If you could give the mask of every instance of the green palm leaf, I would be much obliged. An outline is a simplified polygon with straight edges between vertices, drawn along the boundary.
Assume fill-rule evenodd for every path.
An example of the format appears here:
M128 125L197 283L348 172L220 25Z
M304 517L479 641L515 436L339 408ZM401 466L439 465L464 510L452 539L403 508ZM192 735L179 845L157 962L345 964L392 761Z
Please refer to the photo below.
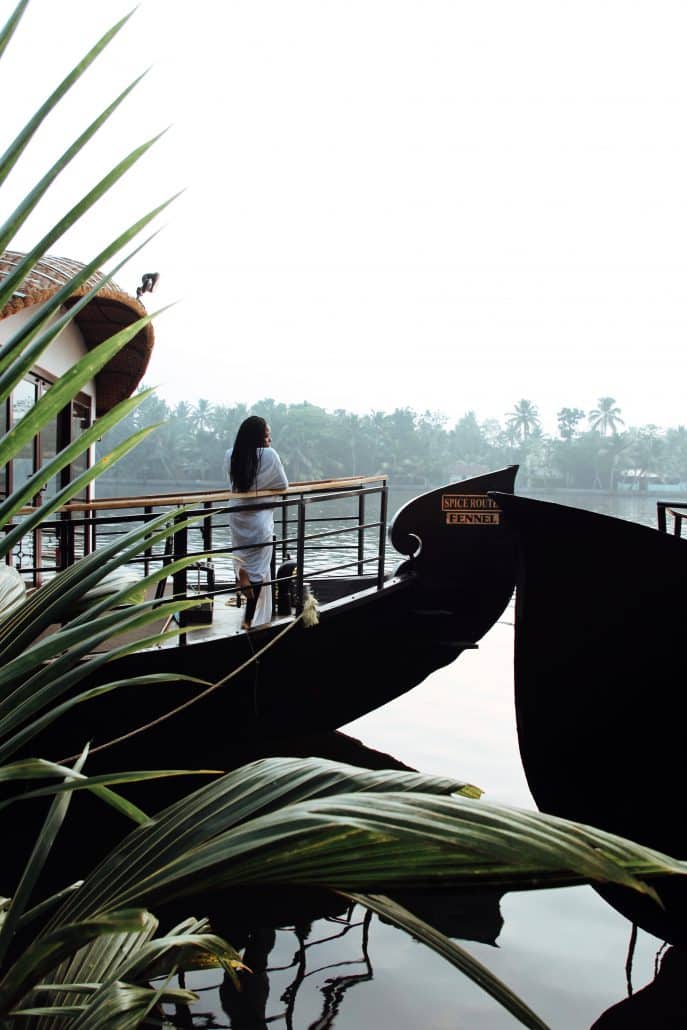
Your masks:
M0 981L0 1012L8 1012L48 972L52 970L66 957L100 936L138 930L144 927L144 911L133 909L103 914L87 920L81 920L76 924L64 924L53 932L33 941Z
M20 1L10 17L0 31L0 56L1 58L19 23L28 4L29 0L20 0Z
M20 280L21 271L27 264L31 267L37 260L46 254L50 247L111 189L114 184L155 144L162 134L159 134L135 149L93 187L91 191L87 194L60 219L50 229L27 254L23 262L8 279ZM5 304L9 298L8 292L9 287L6 281L0 288L0 303Z
M139 640L95 655L87 661L81 661L93 645L108 639L113 634L106 630L88 640L79 648L73 649L22 684L22 691L26 699L14 705L10 715L4 719L0 728L5 739L0 748L0 760L5 761L23 747L39 732L74 706L118 687L136 682L135 678L103 685L70 698L61 705L55 705L55 701L86 677L108 663L126 655L169 639L183 631L183 627L174 627ZM148 610L124 621L117 627L120 632L141 628L165 613L171 614L187 610L199 605L202 600L190 600L183 602L173 602L154 611ZM203 682L190 677L174 676L175 681Z
M0 810L19 802L24 802L31 799L84 790L93 791L100 786L109 786L150 781L161 778L196 775L218 775L221 770L185 769L168 769L166 770L138 770L79 777L62 783L27 791L13 797L0 801ZM56 763L49 763L42 760L29 759L22 762L18 762L4 768L2 779L20 781L49 776L73 776L74 772ZM43 766L49 766L62 772L53 771L41 773L32 769L39 764ZM150 822L150 817L145 815L144 822Z
M56 575L37 590L0 625L0 686L13 678L14 672L8 675L8 663L23 653L41 633L51 625L64 621L64 617L87 592L98 585L106 577L137 557L141 552L160 543L175 532L189 527L202 519L204 515L182 517L184 509L163 513L131 531L112 543L101 548ZM123 590L102 601L95 601L89 613L93 619L111 606L126 599L127 590ZM158 570L141 580L141 585L158 582L162 572ZM71 629L85 619L77 615L68 625ZM4 709L0 703L0 714Z
M84 490L86 486L108 470L110 466L132 450L157 427L152 426L143 428L128 438L74 479L54 496L50 501L46 502L23 519L21 523L7 533L0 549L0 557L7 555L25 535L43 523L55 512Z
M119 270L133 258L156 234L149 237L116 265L111 273L102 277L98 271L99 264L117 253L146 227L174 198L155 208L132 225L100 253L95 260L86 265L35 311L4 345L0 354L0 399L4 400L22 377L38 360L43 351L76 316L82 309L94 299L102 288L110 283ZM53 320L62 304L71 299L89 278L98 272L97 283L71 304L68 311ZM35 262L24 259L22 263L24 277L30 272Z
M55 457L29 478L24 486L17 489L0 505L0 525L6 525L22 507L28 503L44 486L50 480L77 458L109 429L132 412L143 403L153 390L146 389L120 402L102 416L76 439L58 453Z
M81 891L68 901L60 918L72 918L103 910L221 887L268 884L308 885L357 891L406 886L477 884L506 888L565 885L586 882L614 882L654 895L644 878L659 875L684 875L687 867L672 858L598 830L538 813L490 805L453 794L462 784L414 773L365 771L320 759L270 759L254 763L205 786L157 815L153 823L136 830L87 878Z
M0 927L0 966L1 968L17 927L18 922L27 906L28 899L43 868L52 845L65 817L71 798L70 793L54 798L39 836L35 843L24 871ZM68 774L79 773L85 757L85 752L76 763L74 769ZM0 996L2 996L2 982L0 982ZM0 1001L0 1013L4 1010Z
M236 980L236 970L246 968L237 952L218 937L208 932L207 920L190 919L169 931L164 937L153 939L158 921L146 912L144 930L95 940L92 945L83 948L56 970L56 981L34 990L32 1001L37 1001L47 991L59 996L68 995L63 1001L73 1003L86 996L87 1000L74 1008L80 1019L69 1025L83 1028L122 1026L136 1026L155 1003L161 1000L196 1000L196 994L164 985L156 990L139 986L155 978L172 976L180 964L187 968L200 956L205 966L211 961L228 972ZM46 1029L60 1025L56 1008L42 1010L48 1015L55 1015L55 1020L43 1024Z
M0 250L4 250L18 230L24 223L61 172L83 148L129 95L143 77L139 76L114 100L68 148L53 165L32 190L30 190L0 229Z
M114 25L71 71L22 129L13 142L0 159L0 186L5 180L37 130L45 119L57 106L61 100L126 23L131 14L129 14ZM5 26L1 38L3 51L28 5L27 1L19 3Z
M0 464L6 464L12 457L33 440L40 428L56 417L62 409L82 388L91 379L150 321L153 315L147 315L122 330L90 351L71 367L36 403L17 424L10 429L0 441Z

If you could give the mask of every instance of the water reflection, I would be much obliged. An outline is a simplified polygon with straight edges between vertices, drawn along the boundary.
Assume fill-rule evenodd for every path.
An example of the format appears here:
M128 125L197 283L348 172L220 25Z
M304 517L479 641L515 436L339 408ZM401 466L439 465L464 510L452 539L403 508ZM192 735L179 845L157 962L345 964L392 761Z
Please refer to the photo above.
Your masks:
M593 1024L591 1030L630 1030L641 1027L653 1030L677 1030L685 1027L687 1020L687 952L671 947L657 959L658 970L654 979L647 986L607 1009Z
M350 904L339 914L328 915L317 920L316 926L307 918L284 927L252 926L241 933L234 924L231 931L237 947L243 950L244 960L253 972L241 975L241 989L237 990L226 973L216 989L222 1012L229 1018L228 1024L215 1022L216 1014L194 1012L187 1006L178 1006L168 1017L173 1025L185 1028L228 1026L235 1030L264 1030L272 1023L281 1023L289 1030L298 1027L296 1008L300 993L309 980L320 977L316 990L320 1012L308 1026L320 1028L333 1026L347 992L357 985L373 979L373 969L369 954L369 931L372 914ZM284 961L277 952L278 936L291 935L292 949ZM321 962L322 950L335 945L338 959L328 962Z
M243 906L234 899L226 903L232 914L227 923L215 912L212 925L239 948L253 973L241 975L241 991L237 991L227 975L194 973L179 981L199 993L202 1000L193 1006L179 1005L165 1012L171 1025L187 1030L227 1027L233 1030L265 1030L275 1023L291 1030L324 1030L329 1027L388 1025L397 1027L434 1026L513 1026L515 1021L504 1011L490 1011L487 997L482 1009L468 996L463 1008L464 985L458 973L446 965L443 974L453 987L451 1010L433 1007L431 992L419 1005L425 1015L421 1024L410 1018L384 1024L384 997L355 999L353 990L375 979L375 962L380 962L383 976L390 956L378 936L373 947L371 931L378 917L327 892L275 893L271 899L244 896ZM546 1021L555 1030L567 1026L597 1030L629 1030L640 1027L655 1030L685 1027L687 1010L687 952L672 948L656 953L654 979L636 991L629 980L628 996L612 1004L589 1023L578 1009L560 1010ZM434 919L448 935L462 942L472 940L495 946L503 923L498 896L440 893L405 893L394 896L423 918ZM395 983L394 990L402 999L410 990L427 991L422 961L412 982ZM573 981L569 984L573 991L585 991L590 985ZM268 916L270 904L274 904L273 919Z
M245 951L245 962L259 974L260 988L259 1010L251 1004L251 998L248 994L249 1007L255 1009L252 1018L246 1008L246 989L253 976L244 976L242 992L238 992L228 978L224 978L220 993L223 1010L230 1018L230 1025L235 1030L263 1030L270 1021L282 1020L289 1030L293 1029L298 993L307 980L322 974L328 974L320 989L322 1010L311 1026L321 1028L332 1026L347 991L356 985L373 979L373 970L369 955L369 929L372 916L368 911L360 918L355 918L356 906L350 905L343 916L328 916L319 925L319 933L315 932L310 922L298 923L292 927L296 948L291 961L285 966L269 966L268 957L276 942L276 932L264 929L250 932ZM283 1009L268 1019L266 1006L270 974L288 972L293 977L278 997ZM350 936L354 940L344 942L351 947L353 957L318 965L317 948L336 941L342 943ZM341 947L342 955L349 949Z
M166 1014L175 1027L192 1028L229 1026L234 1030L266 1030L268 1024L281 1023L289 1030L307 1027L312 1030L334 1026L351 989L374 979L373 956L369 938L373 914L329 891L294 890L229 892L208 901L212 927L239 949L252 972L241 974L241 990L237 991L229 976L217 973L211 982L199 983L197 972L181 982L202 994L212 993L220 1005L209 1012L205 999L192 1007L179 1005ZM499 905L501 895L496 892L403 891L392 894L394 899L453 938L479 941L494 946L503 923ZM230 1022L219 1022L219 1007ZM382 947L380 956L385 963L387 958Z

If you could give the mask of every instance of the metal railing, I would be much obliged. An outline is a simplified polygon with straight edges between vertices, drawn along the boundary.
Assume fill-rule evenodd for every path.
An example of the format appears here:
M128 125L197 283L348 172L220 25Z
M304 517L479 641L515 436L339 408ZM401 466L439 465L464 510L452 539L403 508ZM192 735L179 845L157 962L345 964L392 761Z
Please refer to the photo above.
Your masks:
M657 517L657 525L659 530L663 532L668 532L667 519L668 514L673 515L673 534L677 536L681 536L682 522L687 516L687 501L656 501Z
M388 488L385 475L293 484L284 491L255 493L255 503L245 504L246 496L224 491L201 493L113 498L69 504L31 534L32 547L23 542L11 559L32 586L73 564L82 555L91 554L131 529L156 519L166 512L180 525L162 545L148 547L127 565L145 577L158 566L197 556L195 566L173 572L171 588L174 598L240 594L233 572L229 516L234 509L243 512L272 509L275 517L275 536L251 546L272 548L271 578L265 585L275 594L279 588L278 567L291 557L296 563L295 573L289 584L297 613L302 612L307 584L342 575L362 578L365 585L381 587L385 577ZM162 598L165 587L165 579L158 584L156 596ZM192 618L182 611L179 624L183 625ZM187 519L198 519L196 526L187 526Z

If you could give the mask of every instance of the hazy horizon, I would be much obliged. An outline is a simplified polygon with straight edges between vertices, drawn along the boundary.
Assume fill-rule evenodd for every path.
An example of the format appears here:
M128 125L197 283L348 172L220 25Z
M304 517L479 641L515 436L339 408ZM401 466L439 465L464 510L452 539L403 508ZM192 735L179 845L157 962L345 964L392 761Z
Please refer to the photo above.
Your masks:
M354 0L344 5L308 1L220 4L199 0L190 18L185 6L145 0L57 116L48 120L21 165L38 176L86 123L149 64L153 68L11 245L28 249L45 226L132 147L168 126L172 127L92 218L77 226L52 250L85 261L124 226L176 191L185 192L160 219L162 231L116 280L133 294L144 272L160 273L157 293L145 297L149 310L174 303L156 322L156 346L147 378L170 403L193 396L221 404L270 396L358 413L401 407L501 419L521 397L536 402L546 432L554 432L556 412L567 405L591 410L601 396L614 396L627 424L679 425L684 419L682 372L687 334L687 136L687 79L682 68L687 9L675 2L549 4L545 0L491 3ZM34 0L2 60L9 138L106 28L130 10L128 3ZM5 199L17 202L34 183L16 174L8 179Z

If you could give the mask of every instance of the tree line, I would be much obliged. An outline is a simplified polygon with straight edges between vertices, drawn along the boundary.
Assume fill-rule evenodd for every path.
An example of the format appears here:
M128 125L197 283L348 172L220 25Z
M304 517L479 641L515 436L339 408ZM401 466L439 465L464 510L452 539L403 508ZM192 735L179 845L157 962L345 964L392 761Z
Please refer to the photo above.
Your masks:
M445 414L428 411L420 413L406 407L360 415L341 409L330 412L309 402L287 404L268 398L255 404L215 405L204 399L169 406L163 399L151 393L135 411L100 442L101 454L138 429L155 424L158 428L117 464L107 478L111 481L176 483L189 482L216 484L223 482L223 458L245 416L259 412L271 426L274 443L292 481L385 472L395 484L434 485L515 463L521 466L521 481L531 486L613 490L627 484L644 488L651 477L659 477L665 482L687 482L687 427L681 426L662 431L654 425L626 428L621 409L613 397L602 397L588 413L578 407L564 407L557 414L557 435L544 434L536 403L521 398L502 419L479 420L473 410L465 412L452 426Z

